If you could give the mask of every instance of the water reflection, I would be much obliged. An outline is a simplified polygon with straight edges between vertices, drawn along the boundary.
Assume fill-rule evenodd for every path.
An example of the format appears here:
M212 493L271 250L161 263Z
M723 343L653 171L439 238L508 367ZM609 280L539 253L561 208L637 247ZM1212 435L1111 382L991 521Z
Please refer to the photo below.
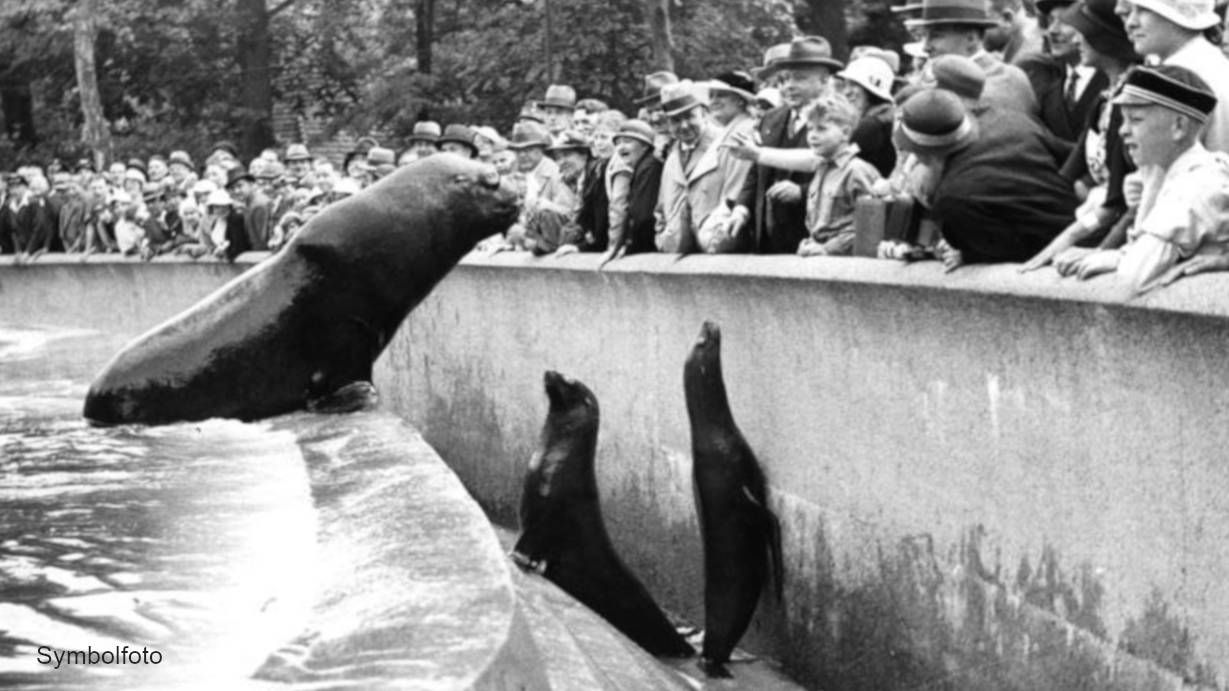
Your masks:
M0 687L54 688L239 687L270 652L302 629L316 588L311 566L315 560L315 519L305 467L292 434L225 420L152 428L90 428L80 419L80 407L89 377L124 340L77 332L0 327ZM39 646L60 650L158 650L163 659L158 665L56 665Z

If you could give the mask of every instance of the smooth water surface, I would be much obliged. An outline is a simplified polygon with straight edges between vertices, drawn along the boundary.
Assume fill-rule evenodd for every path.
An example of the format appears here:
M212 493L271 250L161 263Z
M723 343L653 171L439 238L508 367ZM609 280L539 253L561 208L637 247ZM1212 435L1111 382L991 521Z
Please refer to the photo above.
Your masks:
M159 427L90 428L79 415L90 377L127 339L88 332L0 326L0 688L234 688L258 684L247 679L271 652L302 629L314 594L315 518L306 468L293 434L260 425L217 420ZM124 651L140 651L125 664L67 664L63 651Z

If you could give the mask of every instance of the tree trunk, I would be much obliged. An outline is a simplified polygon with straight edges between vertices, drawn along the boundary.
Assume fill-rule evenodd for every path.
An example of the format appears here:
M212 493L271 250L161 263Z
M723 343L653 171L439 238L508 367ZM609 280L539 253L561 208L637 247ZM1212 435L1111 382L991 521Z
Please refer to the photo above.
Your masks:
M95 41L98 33L97 16L97 0L84 0L75 10L73 18L75 69L83 116L83 140L91 151L96 170L103 170L111 154L111 144L107 122L104 116L98 84L95 60Z
M672 52L673 46L669 13L669 5L671 0L646 0L646 15L650 31L652 55L652 71L664 70L674 72L675 68Z
M432 70L432 60L434 36L435 10L435 0L416 0L416 33L417 43L416 48L419 73L430 74Z
M837 59L845 60L848 53L847 29L845 15L845 0L807 0L805 6L796 8L795 20L800 30L807 34L823 36L830 42L833 54Z
M35 144L37 140L34 124L32 92L29 81L19 76L14 76L0 81L0 109L4 113L5 133L8 138L19 146Z
M272 42L269 30L270 14L265 0L238 0L237 15L239 34L237 43L241 88L241 154L247 159L254 158L262 150L275 144L272 128L273 96L272 81Z

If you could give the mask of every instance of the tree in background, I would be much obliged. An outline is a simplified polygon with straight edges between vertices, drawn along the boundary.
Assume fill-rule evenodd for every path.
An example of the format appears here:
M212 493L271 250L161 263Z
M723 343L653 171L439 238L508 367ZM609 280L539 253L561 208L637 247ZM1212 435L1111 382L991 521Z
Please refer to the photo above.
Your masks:
M327 124L329 132L405 134L420 118L490 124L506 130L525 100L541 97L548 83L559 80L630 113L645 73L671 67L683 77L705 78L730 68L756 66L765 47L800 33L820 33L844 55L846 14L857 22L887 16L885 0L208 0L113 0L3 0L0 4L0 102L7 136L0 143L0 169L17 158L75 157L91 150L105 150L108 134L115 154L124 157L182 148L201 153L217 139L237 140L248 157L274 142L271 117L274 105ZM96 95L91 94L88 44L92 36ZM547 37L544 18L549 9L552 31ZM549 37L551 61L544 56Z

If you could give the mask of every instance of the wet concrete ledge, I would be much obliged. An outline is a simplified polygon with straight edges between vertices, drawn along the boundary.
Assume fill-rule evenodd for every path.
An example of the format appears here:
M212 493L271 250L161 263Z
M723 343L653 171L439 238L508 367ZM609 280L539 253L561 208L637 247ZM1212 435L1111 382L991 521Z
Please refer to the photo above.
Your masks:
M786 529L787 597L782 605L764 603L748 641L782 659L817 688L1086 689L1223 688L1229 673L1229 583L1229 473L1224 464L1229 406L1229 274L1198 277L1134 300L1109 278L1085 283L1060 280L1049 271L1020 276L1012 266L968 267L946 276L934 262L908 266L874 260L777 257L631 257L596 272L596 256L549 259L499 255L468 258L409 319L379 363L376 381L391 407L421 430L492 516L511 523L522 473L545 412L540 372L554 367L590 383L604 406L598 471L608 523L622 552L664 603L697 620L701 607L699 544L690 487L689 441L681 388L681 364L703 318L717 320L725 331L725 370L735 415L766 469ZM245 256L235 265L162 259L142 262L48 257L23 267L0 258L0 318L27 323L45 314L52 323L146 328L188 306L258 258Z

